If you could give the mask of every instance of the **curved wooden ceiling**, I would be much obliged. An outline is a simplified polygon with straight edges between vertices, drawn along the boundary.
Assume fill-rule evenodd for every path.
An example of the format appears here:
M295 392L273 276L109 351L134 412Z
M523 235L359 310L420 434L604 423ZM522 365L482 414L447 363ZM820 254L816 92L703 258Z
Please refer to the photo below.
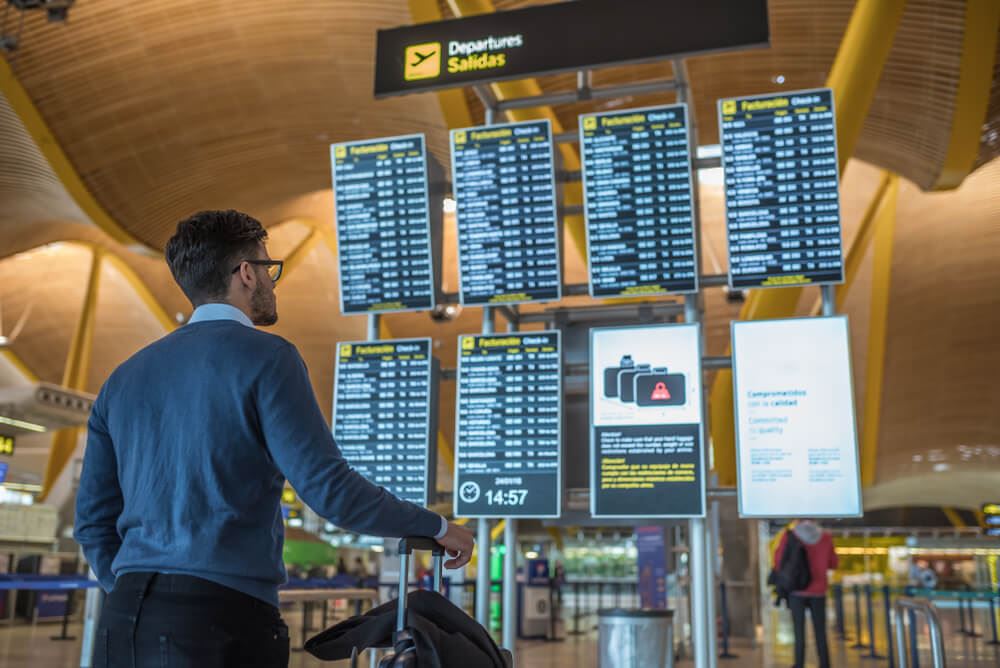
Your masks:
M303 0L293 12L280 3L160 0L123 6L114 0L89 0L74 7L69 25L46 25L40 17L28 18L16 68L20 79L91 192L123 227L153 248L161 248L177 220L198 208L233 207L249 210L272 228L272 254L286 254L307 231L294 225L273 227L296 216L331 222L328 145L332 141L425 131L432 151L447 165L447 133L435 95L374 102L370 96L374 29L411 22L406 3ZM958 505L976 505L972 485L944 490L941 451L954 475L999 468L1000 400L991 381L998 376L998 296L981 286L1000 284L997 266L1000 167L993 161L955 193L927 194L907 184L900 201L878 477L873 493L876 504L888 505L932 487ZM910 0L857 153L874 165L891 167L924 188L936 178L951 129L947 97L953 96L961 26L956 21L958 0ZM689 67L702 144L716 141L715 101L718 97L822 85L854 3L850 1L771 0L773 49L691 59ZM121 255L170 314L190 312L162 261L130 253L89 224L0 95L0 259L55 240L76 240L99 245ZM14 349L44 380L59 381L89 268L86 247L65 244L0 260L0 298L10 318L34 299L36 311ZM327 248L317 245L279 288L281 320L275 330L301 347L323 410L329 414L334 341L364 337L364 319L339 316L334 259ZM125 356L162 332L115 269L107 265L90 382L92 391ZM479 329L478 311L468 310L452 323L433 323L424 313L388 317L395 336L433 335L444 366L453 366L456 335ZM705 271L724 272L727 268L720 189L704 174ZM846 245L874 188L879 170L854 160L842 184ZM723 354L736 308L717 289L706 294L709 354ZM863 379L868 280L864 269L846 305L853 324L856 375ZM1000 96L996 76L978 162L983 165L1000 152ZM671 76L669 64L599 70L595 85ZM671 101L669 94L558 108L564 126L575 129L577 113L610 106L634 106ZM442 387L442 429L451 430L453 390ZM567 281L585 281L585 267L568 253ZM546 77L540 81L546 90L571 88L573 77ZM806 312L815 296L808 290L800 309ZM453 259L444 274L454 287Z

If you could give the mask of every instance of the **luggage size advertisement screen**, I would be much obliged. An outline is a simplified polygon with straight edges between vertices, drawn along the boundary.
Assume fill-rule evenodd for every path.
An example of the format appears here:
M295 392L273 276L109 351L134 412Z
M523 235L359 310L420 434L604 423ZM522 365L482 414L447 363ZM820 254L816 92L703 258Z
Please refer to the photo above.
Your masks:
M846 316L738 322L732 324L734 387L736 418L739 511L742 517L857 517L862 513L848 323Z
M591 512L595 517L695 517L704 515L704 496L700 325L694 324L633 327L598 328L591 330Z

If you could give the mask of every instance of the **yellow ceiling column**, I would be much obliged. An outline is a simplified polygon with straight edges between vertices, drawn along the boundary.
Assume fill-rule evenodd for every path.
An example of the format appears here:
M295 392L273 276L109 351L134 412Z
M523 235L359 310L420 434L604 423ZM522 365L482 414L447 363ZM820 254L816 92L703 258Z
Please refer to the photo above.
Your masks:
M961 62L952 120L952 130L948 148L941 171L932 190L944 190L957 188L971 171L977 158L983 125L988 109L991 83L995 64L1000 16L1000 3L995 0L967 0Z
M10 348L3 348L0 353L28 382L35 383L40 380L33 370Z
M835 99L839 166L842 174L855 148L903 13L906 0L858 0L846 30L827 80L827 86L833 89ZM710 428L715 465L720 485L733 487L736 483L734 402L731 368L717 372L710 399ZM740 320L788 317L795 314L802 287L752 290L740 313Z
M885 363L886 345L897 200L899 187L899 176L893 175L875 223L874 242L872 262L873 272L871 288L870 311L865 379L865 400L861 421L860 461L863 486L872 485L875 480Z
M96 309L100 287L101 267L104 251L94 246L90 272L83 304L74 333L63 376L62 385L73 390L85 391L90 365L96 317ZM56 480L72 457L76 447L80 428L69 428L56 432L47 461L40 500L44 501Z

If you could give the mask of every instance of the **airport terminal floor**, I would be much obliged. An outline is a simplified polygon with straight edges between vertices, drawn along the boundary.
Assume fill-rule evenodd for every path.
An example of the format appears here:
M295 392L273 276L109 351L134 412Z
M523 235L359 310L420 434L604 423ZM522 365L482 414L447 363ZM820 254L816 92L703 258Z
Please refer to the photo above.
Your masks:
M289 623L290 668L325 665L316 656L387 644L393 630L448 668L807 666L1000 667L1000 92L1000 0L0 0L0 668L116 668L150 661L163 668L246 668L246 655L281 668L284 637L273 604ZM389 602L413 591L408 617ZM401 643L384 668L412 657ZM446 551L457 568L439 573Z

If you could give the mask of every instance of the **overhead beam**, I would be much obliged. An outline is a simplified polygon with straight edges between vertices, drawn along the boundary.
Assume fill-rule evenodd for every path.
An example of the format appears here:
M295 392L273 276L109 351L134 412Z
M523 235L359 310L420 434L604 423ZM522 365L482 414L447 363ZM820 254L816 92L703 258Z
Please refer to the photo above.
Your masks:
M948 148L940 173L932 189L943 190L957 188L973 169L979 150L984 122L987 114L997 50L998 30L1000 26L1000 3L995 0L967 0L959 75L952 116L952 125Z
M36 383L40 380L38 376L10 347L0 350L0 354L29 382Z
M865 398L861 422L861 463L862 485L867 486L875 482L882 402L890 292L899 181L898 176L892 175L890 184L875 221L874 244L872 262L873 273L872 277L865 377Z
M967 526L966 522L962 519L961 515L952 507L942 507L941 510L954 528L966 528Z
M826 83L833 91L837 112L836 116L839 168L842 175L849 159L853 154L872 101L905 6L905 0L858 0L839 48ZM710 426L716 471L721 486L735 486L736 479L734 401L731 370L720 370L715 377L710 400L711 416ZM739 315L744 320L788 317L795 314L802 291L801 287L751 290Z
M115 220L97 200L88 188L25 89L17 78L5 57L0 56L0 90L10 103L12 108L70 196L93 223L117 242L146 254L160 254L156 250L139 240Z
M92 260L84 300L71 343L64 370L62 385L67 388L80 391L86 391L90 365L103 258L105 253L95 246L92 250ZM54 437L44 473L40 500L44 502L53 485L72 457L76 449L80 427L58 430Z
M844 263L844 283L835 287L835 303L837 312L842 310L870 245L874 232L874 222L878 212L884 201L893 179L893 175L887 171L883 171L878 187L868 205L852 241ZM822 297L818 294L810 312L810 316L818 316L822 310Z

